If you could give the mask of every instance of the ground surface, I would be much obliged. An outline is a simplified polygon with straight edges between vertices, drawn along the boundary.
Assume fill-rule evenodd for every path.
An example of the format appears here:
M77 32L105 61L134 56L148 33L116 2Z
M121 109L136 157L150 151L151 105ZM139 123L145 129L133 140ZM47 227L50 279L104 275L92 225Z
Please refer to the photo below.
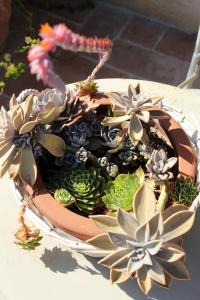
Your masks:
M113 52L109 62L106 65L98 74L97 78L127 78L146 79L176 85L185 79L195 44L196 35L183 32L172 27L170 25L162 24L155 20L151 20L133 12L114 6L103 3L100 1L95 2L94 8L87 8L70 12L62 7L58 8L50 9L41 8L41 5L37 5L37 0L35 5L28 8L33 14L33 24L37 32L40 24L46 22L53 24L64 22L75 31L84 34L102 36L108 35L114 42ZM85 79L94 66L97 59L96 55L77 54L60 51L54 59L55 68L67 83ZM15 62L24 59L22 54L15 53L16 50L23 42L24 37L27 33L28 24L24 17L15 11L11 18L10 31L7 42L6 51L13 53ZM15 81L11 80L7 80L7 85L4 91L4 95L0 95L0 105L8 105L8 96L15 92L17 95L22 89L29 88L43 88L42 84L36 81L35 77L28 74L28 71L23 77ZM200 87L200 80L196 82L195 87Z

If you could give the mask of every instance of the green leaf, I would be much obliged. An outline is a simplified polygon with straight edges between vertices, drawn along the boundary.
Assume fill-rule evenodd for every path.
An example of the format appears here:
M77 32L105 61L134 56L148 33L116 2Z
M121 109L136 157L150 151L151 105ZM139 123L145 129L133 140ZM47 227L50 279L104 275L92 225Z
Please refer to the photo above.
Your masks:
M102 198L103 201L109 210L113 210L115 211L119 208L121 208L127 211L131 211L132 209L132 205L133 197L140 185L140 183L139 179L136 175L132 176L131 174L119 174L114 181L108 182L105 189L105 193L106 193Z
M139 178L140 184L141 185L144 183L145 179L144 172L142 168L140 167L135 171L134 175L135 175Z

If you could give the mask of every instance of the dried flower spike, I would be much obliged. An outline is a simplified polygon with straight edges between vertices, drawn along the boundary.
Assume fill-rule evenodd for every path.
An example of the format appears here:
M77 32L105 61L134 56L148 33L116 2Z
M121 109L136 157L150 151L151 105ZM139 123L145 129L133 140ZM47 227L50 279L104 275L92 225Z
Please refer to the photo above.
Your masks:
M38 246L40 245L40 241L42 238L42 236L40 234L40 230L31 228L25 223L24 216L26 206L24 204L22 208L21 207L20 215L18 221L20 226L18 230L15 235L16 241L14 242L25 250L29 250L27 251L33 250Z

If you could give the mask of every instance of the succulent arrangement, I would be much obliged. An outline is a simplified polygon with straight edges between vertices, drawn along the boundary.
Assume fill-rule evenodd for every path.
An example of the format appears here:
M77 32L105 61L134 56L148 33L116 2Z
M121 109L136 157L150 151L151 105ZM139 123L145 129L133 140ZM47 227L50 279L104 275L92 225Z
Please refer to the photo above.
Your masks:
M109 39L88 38L74 33L63 24L52 26L43 24L40 31L41 41L29 51L28 58L32 74L54 89L47 89L41 92L29 89L24 91L16 98L14 94L10 101L10 110L6 111L2 106L0 114L0 156L4 157L0 170L0 177L8 171L12 179L18 179L23 186L34 186L40 176L49 193L65 208L83 216L91 218L105 233L92 238L87 242L97 248L110 252L99 262L109 268L112 282L122 282L130 278L136 278L140 287L144 293L148 293L154 282L162 286L168 287L172 277L186 280L189 276L183 262L184 252L179 237L190 229L194 220L194 213L187 208L198 194L198 187L190 179L178 177L178 161L177 154L157 126L158 115L152 114L152 109L161 101L162 97L151 98L143 93L140 84L128 86L127 94L113 92L104 96L106 100L104 104L99 105L98 96L102 96L95 81L95 75L111 55L112 43ZM49 53L55 51L58 46L66 50L87 52L99 54L100 61L87 79L68 87L54 71ZM25 249L32 249L39 244L40 237L39 232L27 228L21 212L20 221L21 227L16 235L17 243ZM174 199L177 204L170 206Z

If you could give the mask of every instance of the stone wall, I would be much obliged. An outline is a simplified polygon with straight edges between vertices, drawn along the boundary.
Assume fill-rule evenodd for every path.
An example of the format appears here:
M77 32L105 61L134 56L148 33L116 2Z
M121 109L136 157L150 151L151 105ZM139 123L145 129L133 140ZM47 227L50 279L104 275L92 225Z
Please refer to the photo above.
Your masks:
M103 0L106 2L110 2L121 5L124 7L130 8L134 10L142 13L148 16L155 17L168 23L172 24L181 28L196 32L200 23L200 0Z
M4 46L6 37L7 37L9 25L9 21L11 12L11 0L0 0L0 50L2 50L3 46Z

